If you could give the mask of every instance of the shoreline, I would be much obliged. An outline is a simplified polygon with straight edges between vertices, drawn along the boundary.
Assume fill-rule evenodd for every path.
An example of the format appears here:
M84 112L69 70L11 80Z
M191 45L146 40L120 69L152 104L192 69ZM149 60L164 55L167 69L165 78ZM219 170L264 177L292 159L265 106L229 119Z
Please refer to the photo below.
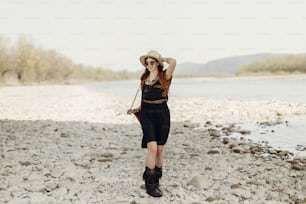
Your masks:
M144 168L145 150L140 148L140 132L138 124L111 124L86 122L40 121L22 121L0 120L0 125L2 132L2 147L0 177L2 181L0 185L0 201L4 203L23 203L27 202L36 203L46 202L51 203L75 203L79 202L88 203L136 203L140 204L149 203L183 203L190 204L195 202L202 203L271 203L276 202L281 204L290 203L303 203L306 199L306 182L305 171L306 159L288 162L289 153L285 151L279 151L240 139L221 139L216 127L226 130L240 128L233 126L220 126L216 124L210 123L203 129L196 129L194 123L183 122L172 124L172 131L166 146L163 169L164 173L161 183L161 188L164 192L164 196L158 199L152 198L145 193L141 176Z
M245 136L249 132L240 125L247 122L265 124L270 127L291 117L306 116L306 104L275 100L236 100L192 98L172 97L169 103L172 118L169 140L166 147L164 173L161 185L165 195L159 199L151 199L141 187L143 183L141 176L144 169L145 150L140 148L141 128L135 117L125 114L131 101L126 98L89 90L81 86L59 86L39 86L5 87L0 88L0 97L4 99L0 101L1 154L0 183L0 202L7 203L34 202L39 203L45 202L56 203L62 202L105 203L190 203L194 202L227 203L296 203L306 201L306 157L291 159L290 152L277 150L265 144L257 144L248 140ZM238 138L230 138L234 134L238 134Z
M0 89L0 97L5 99L0 102L0 119L19 120L41 120L66 121L77 121L92 122L112 124L138 124L136 118L130 115L126 115L126 111L130 106L130 97L127 103L127 98L123 96L115 96L110 94L89 90L82 86L73 85L67 86L58 85L56 86L47 86L34 86L4 87ZM171 122L191 122L199 125L199 127L209 121L215 124L236 124L242 126L245 124L251 124L249 130L253 133L260 134L258 130L260 126L256 124L262 123L277 124L289 121L289 124L296 125L295 118L306 119L306 104L299 102L293 102L278 100L241 100L219 99L213 99L198 97L190 97L188 98L172 96L168 103L171 114ZM286 137L286 133L279 131L269 136L278 142L277 134L281 134L282 137ZM306 131L300 124L299 130L295 127L293 128L300 132L288 134L301 134ZM258 136L252 134L254 141L258 140ZM295 145L306 145L306 142L302 143ZM304 155L305 151L300 154Z

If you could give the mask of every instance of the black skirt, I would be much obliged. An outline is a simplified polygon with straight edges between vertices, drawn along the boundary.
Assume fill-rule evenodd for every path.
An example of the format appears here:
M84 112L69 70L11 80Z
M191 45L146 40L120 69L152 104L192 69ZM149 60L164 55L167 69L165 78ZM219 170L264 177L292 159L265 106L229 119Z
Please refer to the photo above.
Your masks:
M169 133L170 127L170 113L166 101L165 103L159 104L154 104L142 103L141 114L141 125L143 133L142 142L141 144L142 148L147 148L147 143L149 142L156 141L158 146L159 145L165 145L167 141Z

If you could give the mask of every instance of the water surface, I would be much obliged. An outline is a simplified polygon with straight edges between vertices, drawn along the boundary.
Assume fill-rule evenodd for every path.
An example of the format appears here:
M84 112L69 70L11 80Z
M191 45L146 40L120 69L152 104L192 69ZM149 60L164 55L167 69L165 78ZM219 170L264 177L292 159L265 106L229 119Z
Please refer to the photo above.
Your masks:
M282 100L294 102L301 102L306 104L306 80L297 78L253 78L249 79L241 78L199 78L195 79L173 79L169 95L171 101L171 96L190 97L200 97L214 99L223 99L244 100L248 99L255 100ZM259 143L266 142L271 146L278 149L288 150L298 156L306 156L306 151L298 151L298 145L306 146L306 116L302 116L288 119L289 123L268 127L260 127L255 124L243 124L244 128L251 130L251 134L247 138ZM121 96L125 96L130 97L131 102L139 85L139 80L127 80L125 81L114 81L89 84L85 85L90 90Z
M179 79L173 79L169 95L170 96L202 97L209 98L222 99L224 98L237 100L242 99L274 99L306 103L306 79L260 78L245 79L243 78L208 78L186 79L177 78ZM132 96L135 94L139 84L139 80L126 80L122 81L116 81L95 83L86 85L89 89L122 96Z

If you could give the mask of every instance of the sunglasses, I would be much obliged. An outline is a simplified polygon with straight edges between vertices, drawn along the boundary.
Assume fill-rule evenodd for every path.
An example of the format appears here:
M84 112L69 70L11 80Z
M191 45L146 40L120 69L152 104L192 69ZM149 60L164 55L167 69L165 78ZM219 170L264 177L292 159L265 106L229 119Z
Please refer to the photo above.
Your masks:
M155 61L149 61L145 62L145 65L148 66L150 64L152 66L157 62Z

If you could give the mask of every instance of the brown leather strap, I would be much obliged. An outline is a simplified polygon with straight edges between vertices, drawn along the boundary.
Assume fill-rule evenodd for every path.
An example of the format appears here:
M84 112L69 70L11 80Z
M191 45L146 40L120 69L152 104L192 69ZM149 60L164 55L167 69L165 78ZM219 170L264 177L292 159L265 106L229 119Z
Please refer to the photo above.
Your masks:
M150 104L161 104L167 101L167 99L160 99L158 100L151 101L149 100L143 100L143 102Z

